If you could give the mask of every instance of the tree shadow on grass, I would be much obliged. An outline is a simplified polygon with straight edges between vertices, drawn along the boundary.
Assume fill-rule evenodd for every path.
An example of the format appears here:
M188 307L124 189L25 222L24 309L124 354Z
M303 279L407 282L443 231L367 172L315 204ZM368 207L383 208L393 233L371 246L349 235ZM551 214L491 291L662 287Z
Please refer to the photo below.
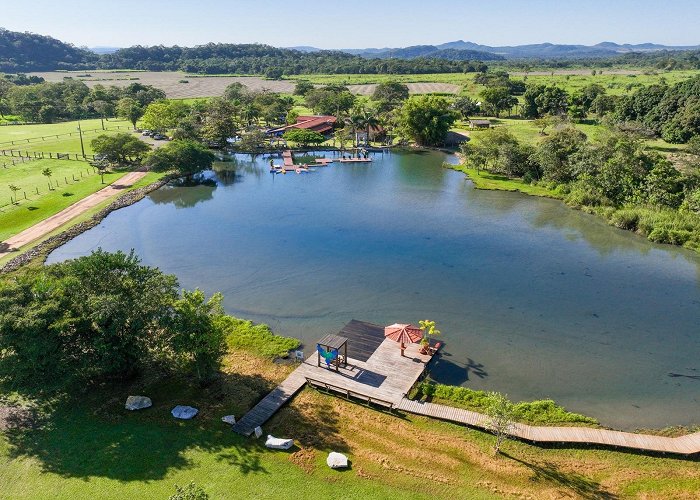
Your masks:
M565 472L559 469L556 464L550 462L532 463L526 461L515 457L501 451L502 456L515 461L525 466L533 472L530 480L534 482L544 482L551 483L569 490L586 499L597 500L604 499L613 500L619 497L615 494L610 492L605 489L597 482L580 474L573 472Z
M228 464L242 474L266 474L264 454L273 452L264 448L264 439L247 438L234 433L229 425L220 421L222 416L233 413L238 419L271 389L272 384L265 377L234 374L222 374L222 378L204 389L181 379L165 378L149 384L99 390L103 394L82 399L64 398L45 410L44 417L35 429L11 429L6 432L12 458L30 457L38 461L43 472L78 478L102 477L124 481L163 479L171 470L199 467L202 460L193 456L194 450L206 452L216 460ZM285 419L277 428L296 438L304 445L312 441L308 429L317 429L324 438L336 434L335 422L321 407L317 416L288 407L283 408ZM133 413L124 409L124 402L128 394L142 394L153 398L153 407ZM190 404L201 411L192 421L179 421L171 416L170 411L176 404ZM319 428L317 418L323 423Z

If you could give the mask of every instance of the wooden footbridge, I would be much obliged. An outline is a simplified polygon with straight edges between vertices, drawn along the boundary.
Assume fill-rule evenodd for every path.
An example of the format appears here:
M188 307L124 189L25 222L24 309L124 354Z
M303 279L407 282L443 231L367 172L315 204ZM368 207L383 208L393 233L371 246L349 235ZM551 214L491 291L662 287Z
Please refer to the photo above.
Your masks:
M326 368L323 362L320 367L316 352L305 360L275 389L264 398L233 426L234 431L246 436L253 434L255 428L264 424L282 406L307 384L343 396L383 407L391 411L405 412L453 422L480 429L488 429L488 416L479 413L449 406L411 400L407 396L414 384L422 377L432 356L420 354L418 345L410 344L406 350L406 355L402 358L397 343L384 338L382 326L354 320L342 329L338 335L348 338L348 353L347 366L338 370ZM584 427L564 427L532 426L515 422L509 431L512 436L532 443L583 444L600 445L638 450L688 455L700 453L700 432L675 438Z

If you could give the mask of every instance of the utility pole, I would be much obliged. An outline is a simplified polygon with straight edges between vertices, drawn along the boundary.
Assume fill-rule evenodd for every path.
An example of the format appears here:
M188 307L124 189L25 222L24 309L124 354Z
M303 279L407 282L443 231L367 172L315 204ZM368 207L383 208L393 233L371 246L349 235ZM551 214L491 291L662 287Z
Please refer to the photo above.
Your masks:
M82 131L81 126L79 121L78 123L78 129L80 138L82 157L84 158L86 157L84 147Z

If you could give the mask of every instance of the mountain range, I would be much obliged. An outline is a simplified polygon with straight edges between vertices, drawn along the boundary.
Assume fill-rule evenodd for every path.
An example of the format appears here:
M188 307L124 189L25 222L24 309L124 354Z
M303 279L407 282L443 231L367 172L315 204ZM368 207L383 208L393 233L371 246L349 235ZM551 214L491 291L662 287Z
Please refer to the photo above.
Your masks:
M556 44L548 43L508 46L493 46L483 45L467 41L459 40L436 45L420 45L398 48L339 49L343 52L368 58L391 59L389 58L408 59L419 57L426 57L456 60L470 59L489 60L512 59L561 59L607 57L633 52L650 52L668 50L700 50L700 45L692 46L669 46L651 43L633 44L619 44L612 42L602 42L592 46L569 44ZM324 50L319 48L307 46L290 47L303 52L314 52Z

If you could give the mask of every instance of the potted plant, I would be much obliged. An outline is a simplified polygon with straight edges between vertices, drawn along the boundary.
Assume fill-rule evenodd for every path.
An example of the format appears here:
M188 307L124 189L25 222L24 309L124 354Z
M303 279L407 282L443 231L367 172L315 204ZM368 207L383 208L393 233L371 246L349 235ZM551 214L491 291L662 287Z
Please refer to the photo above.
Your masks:
M419 326L423 329L424 333L423 337L420 342L421 346L420 353L423 354L428 354L430 347L430 337L435 335L439 335L440 331L435 328L435 321L427 320L419 320Z

